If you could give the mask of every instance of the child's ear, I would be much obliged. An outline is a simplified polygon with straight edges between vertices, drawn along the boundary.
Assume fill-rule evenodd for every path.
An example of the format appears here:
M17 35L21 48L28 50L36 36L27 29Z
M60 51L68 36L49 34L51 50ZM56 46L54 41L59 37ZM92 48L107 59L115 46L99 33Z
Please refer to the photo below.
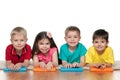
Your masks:
M28 40L28 38L26 38L26 43Z
M65 41L67 41L66 36L64 37Z
M12 39L9 40L12 42Z
M81 40L81 36L80 35L79 40Z
M66 37L63 38L66 40Z

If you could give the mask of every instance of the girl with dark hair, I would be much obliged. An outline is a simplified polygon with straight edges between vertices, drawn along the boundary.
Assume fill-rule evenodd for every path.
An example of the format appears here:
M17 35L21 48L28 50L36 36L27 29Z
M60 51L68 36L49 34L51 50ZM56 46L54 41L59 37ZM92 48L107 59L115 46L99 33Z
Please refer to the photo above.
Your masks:
M36 66L40 66L42 68L47 68L49 70L53 67L57 67L59 63L58 56L58 49L54 41L50 32L43 31L39 33L38 33L34 41L34 42L33 46L32 51L33 65Z

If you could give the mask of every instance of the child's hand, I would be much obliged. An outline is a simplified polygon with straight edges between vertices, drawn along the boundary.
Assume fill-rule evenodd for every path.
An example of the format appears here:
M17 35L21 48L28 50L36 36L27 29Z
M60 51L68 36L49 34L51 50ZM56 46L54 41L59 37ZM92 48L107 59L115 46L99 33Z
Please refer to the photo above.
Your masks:
M101 64L100 67L102 69L106 68L106 65L105 64Z
M44 62L40 62L40 67L42 68L46 68L47 67L45 63Z
M14 70L14 64L12 63L7 66L9 68L7 69Z
M14 65L14 70L18 70L22 67L22 63L18 63Z
M72 64L72 67L79 67L79 63L75 62Z
M100 68L101 66L101 64L99 63L97 63L93 65L97 68Z
M53 66L52 62L48 62L47 65L47 69L50 70Z
M96 64L96 67L102 69L106 68L106 65L104 64Z
M74 66L72 65L73 64L67 63L63 66L67 68L72 68Z

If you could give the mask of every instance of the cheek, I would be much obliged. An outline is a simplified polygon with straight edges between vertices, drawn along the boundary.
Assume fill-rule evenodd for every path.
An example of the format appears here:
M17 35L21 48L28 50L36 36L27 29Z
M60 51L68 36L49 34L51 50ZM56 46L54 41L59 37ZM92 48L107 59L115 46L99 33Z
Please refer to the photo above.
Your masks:
M108 45L106 44L102 44L102 46L106 47Z
M94 47L97 47L97 44L93 44Z
M48 45L48 48L50 48L50 45Z
M66 39L66 42L70 42L70 39Z
M17 45L17 42L12 42L13 45Z
M25 45L26 43L27 42L22 42L22 45Z
M80 41L80 39L76 39L76 41Z
M94 46L97 44L93 43L93 47Z
M42 46L38 44L38 48L40 49L41 47Z

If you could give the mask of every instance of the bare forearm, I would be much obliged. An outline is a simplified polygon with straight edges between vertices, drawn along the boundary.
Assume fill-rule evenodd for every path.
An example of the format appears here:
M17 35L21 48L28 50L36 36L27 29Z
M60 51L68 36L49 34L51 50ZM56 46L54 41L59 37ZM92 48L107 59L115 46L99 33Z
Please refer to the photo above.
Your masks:
M10 61L6 61L6 66L7 66L14 64Z
M105 65L107 67L111 67L113 65L110 63L90 63L85 65L89 67L95 66L98 67L98 66Z
M54 67L58 66L58 63L57 62L52 62L53 66L56 66Z
M91 67L98 65L95 63L87 63L86 66Z
M40 66L40 63L42 62L33 62L33 65L36 66Z
M28 60L26 60L22 63L20 64L23 66L24 66L28 67L30 63L30 61Z
M86 63L82 62L79 64L79 67L83 67L85 64Z
M65 61L62 61L62 65L65 66L67 64L69 64Z
M111 67L113 65L110 63L101 63L107 67Z
M28 67L29 66L29 62L25 63L22 63L22 66L24 66Z

